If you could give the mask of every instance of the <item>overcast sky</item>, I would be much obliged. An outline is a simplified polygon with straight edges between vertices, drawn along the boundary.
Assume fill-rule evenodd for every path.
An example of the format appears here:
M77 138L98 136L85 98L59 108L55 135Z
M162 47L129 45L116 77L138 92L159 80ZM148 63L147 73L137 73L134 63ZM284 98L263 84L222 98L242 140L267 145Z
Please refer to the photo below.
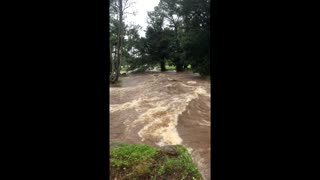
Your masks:
M136 2L133 8L129 8L128 11L128 12L132 12L134 10L137 12L135 16L131 14L127 14L125 19L125 23L127 24L131 24L131 23L135 24L139 24L142 28L139 32L139 34L141 37L145 37L145 33L144 30L146 30L147 24L147 11L153 11L155 6L157 6L160 0L131 0L132 2Z

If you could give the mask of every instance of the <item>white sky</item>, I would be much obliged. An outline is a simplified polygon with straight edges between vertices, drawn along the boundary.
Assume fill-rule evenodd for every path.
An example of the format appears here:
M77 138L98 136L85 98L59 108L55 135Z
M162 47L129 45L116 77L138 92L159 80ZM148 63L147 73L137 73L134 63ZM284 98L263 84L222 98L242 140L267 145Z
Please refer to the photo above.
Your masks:
M147 24L147 11L153 11L155 6L157 6L160 0L131 0L132 2L136 2L132 8L127 9L128 12L132 12L133 10L137 12L135 17L133 14L127 14L124 20L126 24L139 24L142 28L139 32L140 37L145 37L145 33L144 30L146 30Z

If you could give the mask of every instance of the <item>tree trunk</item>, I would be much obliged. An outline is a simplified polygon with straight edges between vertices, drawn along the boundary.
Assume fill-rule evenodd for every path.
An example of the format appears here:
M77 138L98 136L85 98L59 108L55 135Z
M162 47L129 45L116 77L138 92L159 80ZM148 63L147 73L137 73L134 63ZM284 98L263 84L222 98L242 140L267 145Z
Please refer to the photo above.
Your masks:
M178 26L175 22L174 24L175 38L176 41L175 41L177 49L177 52L180 52L180 50L178 36ZM183 65L184 64L180 63L180 59L179 56L176 55L176 61L175 59L176 65L176 72L182 72L183 70Z
M183 69L187 69L187 65L183 65Z
M113 58L112 56L113 48L113 47L114 46L111 46L110 59L110 81L111 83L115 83L115 75L116 59L116 53Z
M160 62L160 64L161 72L162 72L166 71L165 64L164 60L163 62Z
M109 63L109 72L110 70L109 75L110 76L111 75L113 70L112 67L112 47L110 44L109 52L110 56Z
M182 72L183 70L183 65L180 63L176 63L176 72Z
M122 0L119 0L119 29L118 33L117 54L116 66L115 68L116 74L115 74L116 76L114 81L118 81L118 80L120 73L120 66L122 50L122 21L123 15L122 4Z

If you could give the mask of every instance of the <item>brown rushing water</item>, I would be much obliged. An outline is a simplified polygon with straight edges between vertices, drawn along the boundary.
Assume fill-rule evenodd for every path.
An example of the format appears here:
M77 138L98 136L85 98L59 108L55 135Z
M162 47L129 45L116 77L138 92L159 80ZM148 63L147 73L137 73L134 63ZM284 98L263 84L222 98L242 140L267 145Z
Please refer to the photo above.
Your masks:
M210 110L210 100L211 96L210 91L210 81L201 79L198 75L188 72L182 73L167 72L163 73L148 73L136 75L130 75L127 77L121 77L119 84L110 86L110 142L117 141L136 144L143 143L155 146L171 145L182 144L188 148L201 173L205 179L210 179Z

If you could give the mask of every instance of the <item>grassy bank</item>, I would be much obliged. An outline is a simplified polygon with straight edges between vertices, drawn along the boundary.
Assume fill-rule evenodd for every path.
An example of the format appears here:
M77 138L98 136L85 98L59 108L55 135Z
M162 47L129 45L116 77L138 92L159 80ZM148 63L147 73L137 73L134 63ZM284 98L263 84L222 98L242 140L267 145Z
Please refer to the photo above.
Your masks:
M139 144L134 145L122 144L114 144L114 142L111 146L110 157L110 175L112 180L116 179L121 180L147 179L160 180L174 179L197 180L202 179L200 174L197 168L193 162L191 156L187 150L187 149L180 145L176 146L170 146L163 148L155 148L147 145Z

